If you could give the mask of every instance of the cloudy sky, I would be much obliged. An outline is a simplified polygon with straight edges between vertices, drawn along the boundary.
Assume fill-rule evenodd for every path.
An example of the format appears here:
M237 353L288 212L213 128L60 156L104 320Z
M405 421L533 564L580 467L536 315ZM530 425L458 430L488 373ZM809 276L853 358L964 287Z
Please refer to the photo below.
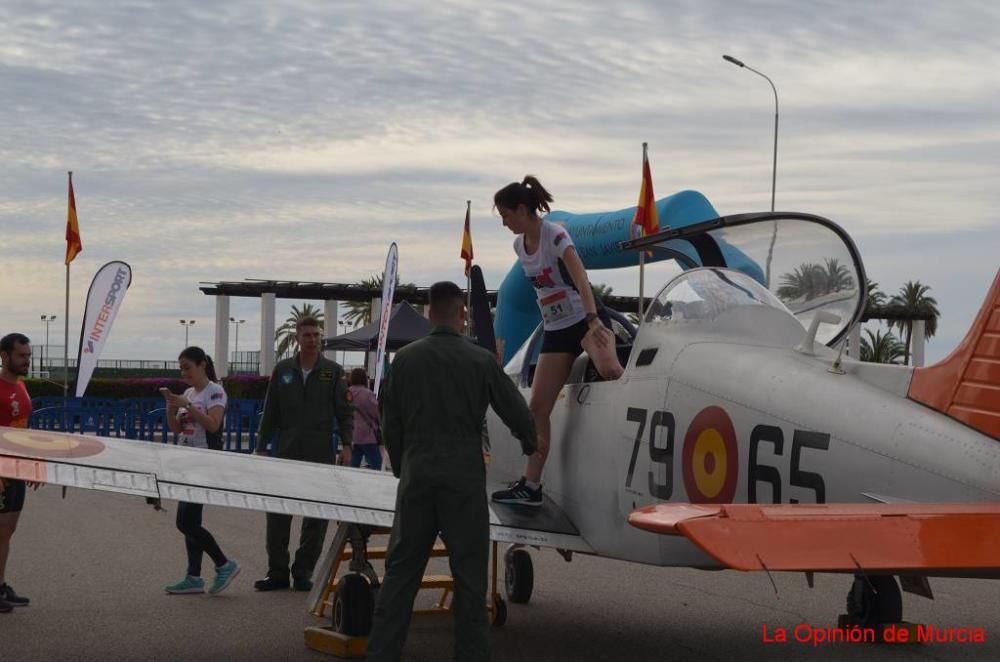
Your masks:
M466 199L472 199L474 250L492 288L513 264L510 236L490 209L494 190L531 172L556 196L555 208L583 213L634 206L638 191L642 141L648 141L658 197L685 189L702 191L722 215L768 209L770 202L774 99L766 80L721 60L728 52L772 77L781 101L776 207L825 215L843 225L856 239L871 278L892 294L908 279L930 284L942 314L938 335L928 345L929 360L944 356L961 340L1000 264L1000 70L1000 6L990 2L719 2L705 1L483 3L458 0L427 2L61 2L5 0L0 6L0 223L2 234L0 327L45 339L40 314L58 314L50 342L62 343L66 170L73 170L84 251L73 264L70 344L75 347L88 280L105 261L122 258L133 266L134 281L105 352L105 358L171 359L184 344L179 318L197 319L190 341L211 348L214 301L198 291L198 282L255 278L354 282L381 270L389 241L399 242L401 278L424 285L440 279L463 279L458 252ZM234 298L231 313L249 321L241 333L241 350L259 347L259 302ZM637 274L629 271L590 273L620 294L637 294ZM293 301L279 301L278 318L285 316Z

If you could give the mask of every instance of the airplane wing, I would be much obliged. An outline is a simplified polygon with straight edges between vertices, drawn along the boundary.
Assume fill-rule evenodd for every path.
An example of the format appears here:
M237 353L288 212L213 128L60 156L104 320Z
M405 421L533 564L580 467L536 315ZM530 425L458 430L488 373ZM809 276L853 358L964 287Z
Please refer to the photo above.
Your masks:
M382 527L392 527L398 480L389 473L132 440L0 427L0 476L95 490L349 522ZM491 509L491 536L492 540L583 552L593 551L578 533L547 526L545 520L502 521Z
M943 504L891 503L867 504L659 504L634 511L627 519L632 526L659 534L683 536L727 567L744 571L765 570L833 572L884 571L975 575L1000 569L1000 503Z

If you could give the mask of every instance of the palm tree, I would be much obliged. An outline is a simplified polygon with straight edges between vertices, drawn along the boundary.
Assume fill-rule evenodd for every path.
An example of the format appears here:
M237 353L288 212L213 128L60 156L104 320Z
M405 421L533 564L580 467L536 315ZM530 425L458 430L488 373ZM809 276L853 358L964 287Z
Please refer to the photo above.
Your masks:
M867 305L869 308L880 307L884 306L888 295L881 291L877 282L867 279L867 294L868 292Z
M777 291L777 296L784 301L788 302L798 300L809 301L825 295L854 287L854 279L848 267L844 265L836 258L826 258L823 265L816 263L803 263L792 271L781 276L781 284Z
M807 301L811 300L823 294L823 283L826 278L826 271L822 266L812 263L806 263L796 267L792 272L781 275L781 284L777 291L777 296L784 301L788 302L800 299Z
M824 272L825 280L824 285L825 293L834 292L849 289L854 287L854 279L848 267L844 265L836 258L826 258Z
M864 329L868 337L861 339L860 356L861 361L890 364L899 364L904 352L903 344L890 332L884 334L879 330Z
M355 301L347 302L347 311L344 315L345 320L354 324L366 325L372 322L373 318L373 312L370 298L368 301ZM370 290L382 290L384 274L380 273L361 281L356 284L358 287ZM395 280L395 289L398 290L406 288L415 289L416 285L412 283L400 284L398 271Z
M276 353L279 358L297 351L296 326L299 320L308 317L313 317L321 323L324 321L324 314L318 307L305 302L301 309L293 305L289 316L283 324L276 330L275 337L277 344Z
M605 297L612 295L613 287L602 283L597 284L592 284L592 290L596 298L602 299Z
M935 336L937 325L937 321L940 315L934 298L926 295L931 288L916 281L907 281L900 289L899 293L893 296L888 305L895 312L904 316L931 315L925 322L925 337L929 338ZM908 366L910 356L912 329L912 321L908 319L897 319L889 322L890 329L896 327L905 333L904 354L904 363Z

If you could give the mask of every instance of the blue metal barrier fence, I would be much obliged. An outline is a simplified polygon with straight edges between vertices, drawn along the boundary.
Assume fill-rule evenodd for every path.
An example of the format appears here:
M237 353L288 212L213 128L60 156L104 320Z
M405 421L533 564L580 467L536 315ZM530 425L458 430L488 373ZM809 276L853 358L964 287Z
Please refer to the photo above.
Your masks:
M118 399L89 397L65 399L57 396L46 396L32 399L33 412L29 422L31 428L37 429L168 443L177 443L176 435L171 433L166 422L163 398L140 398ZM224 450L251 454L256 447L257 429L263 406L262 400L231 399L228 403L223 425Z

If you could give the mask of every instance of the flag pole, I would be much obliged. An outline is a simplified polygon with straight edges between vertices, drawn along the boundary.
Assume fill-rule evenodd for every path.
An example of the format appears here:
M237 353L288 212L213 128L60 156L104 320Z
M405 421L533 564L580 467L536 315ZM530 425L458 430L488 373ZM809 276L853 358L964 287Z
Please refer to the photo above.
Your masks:
M467 263L466 275L467 277L467 314L471 314L472 305L471 300L471 268L469 268ZM466 335L471 336L473 332L472 325L467 323L466 326ZM471 212L471 200L467 200L467 211L466 218L469 219Z
M644 310L644 264L645 250L639 250L639 257L640 274L639 283L638 312L639 318L639 324L642 324ZM643 154L643 169L645 169L645 164L647 160L647 142L642 142Z
M69 326L69 303L70 281L70 264L68 260L65 265L66 269L65 292L64 323L64 377L63 381L64 401L64 416L68 400L68 371L69 373L68 358ZM72 189L72 171L68 171L69 185L71 191Z

